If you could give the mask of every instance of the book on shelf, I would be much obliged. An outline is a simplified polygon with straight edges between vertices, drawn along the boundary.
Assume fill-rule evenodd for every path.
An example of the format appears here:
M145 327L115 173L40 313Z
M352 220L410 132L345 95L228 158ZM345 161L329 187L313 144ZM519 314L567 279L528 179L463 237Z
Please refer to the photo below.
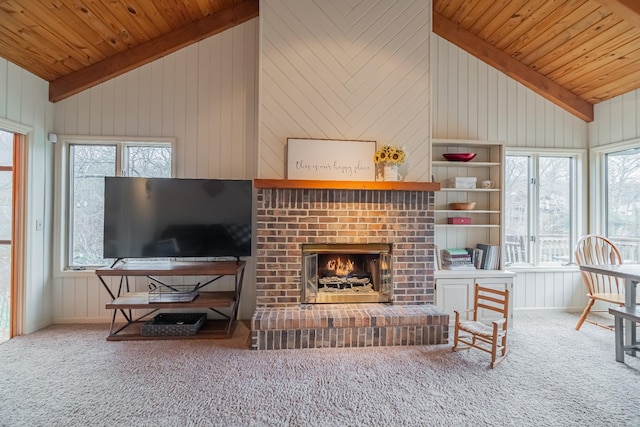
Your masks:
M475 268L471 254L466 249L456 248L444 249L441 252L441 263L442 269L449 270L474 270Z
M476 270L476 268L473 264L469 263L462 263L464 264L459 264L443 265L443 270L463 271L472 270Z
M482 263L484 251L482 249L476 248L466 248L467 252L469 253L471 257L471 261L477 269L480 269Z
M476 248L483 251L482 258L480 265L480 269L493 270L498 270L500 267L500 261L501 247L498 245L480 244L480 243L476 245Z

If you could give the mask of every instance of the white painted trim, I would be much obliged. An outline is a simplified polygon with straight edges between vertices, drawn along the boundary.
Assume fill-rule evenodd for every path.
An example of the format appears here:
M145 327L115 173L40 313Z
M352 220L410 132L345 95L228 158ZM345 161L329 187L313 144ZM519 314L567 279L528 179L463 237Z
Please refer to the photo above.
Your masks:
M590 198L588 211L591 215L589 219L589 233L605 235L606 225L606 216L603 208L606 206L605 193L605 177L606 177L604 160L606 155L613 152L624 151L629 149L640 148L640 137L609 144L594 147L589 150L590 154L589 158L590 182L589 194Z
M149 145L170 143L172 152L172 167L171 175L175 176L176 164L176 137L162 137L150 136L146 137L74 135L58 135L58 141L55 148L55 168L58 172L54 178L54 187L57 197L54 208L53 261L52 266L54 278L72 278L95 277L95 269L71 270L66 268L65 255L68 249L68 240L64 237L67 233L67 200L68 196L67 185L69 181L68 170L68 155L69 145L75 143L97 144L106 143L120 144L133 143L144 143Z
M17 122L0 117L0 128L14 133L18 133L26 135L34 131L33 127Z
M589 189L588 184L592 178L587 167L587 163L584 159L588 151L585 149L566 149L544 148L505 147L505 157L510 155L525 154L535 155L536 159L541 156L551 157L555 156L572 157L575 159L576 172L572 192L575 195L572 208L576 214L572 226L572 233L576 240L582 235L586 234L589 210L587 210ZM523 271L568 271L561 266L529 265L521 267L510 265L508 269ZM533 216L537 214L537 206L530 206L530 211ZM538 199L538 195L536 193L533 198L534 201ZM580 215L581 211L586 214Z

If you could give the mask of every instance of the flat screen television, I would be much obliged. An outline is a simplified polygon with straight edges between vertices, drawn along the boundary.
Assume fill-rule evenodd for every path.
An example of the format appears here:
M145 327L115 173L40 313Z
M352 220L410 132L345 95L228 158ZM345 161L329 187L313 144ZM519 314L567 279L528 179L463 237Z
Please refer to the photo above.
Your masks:
M251 255L252 211L252 181L245 180L112 177L106 177L105 182L104 225L104 238L103 257L119 259L126 258L205 257L238 257Z

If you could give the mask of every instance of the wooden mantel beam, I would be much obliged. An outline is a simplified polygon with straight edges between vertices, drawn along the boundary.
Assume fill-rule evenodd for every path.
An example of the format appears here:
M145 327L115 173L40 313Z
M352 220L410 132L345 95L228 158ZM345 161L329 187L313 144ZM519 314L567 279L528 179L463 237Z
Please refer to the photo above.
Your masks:
M433 31L440 36L484 62L502 72L552 102L587 122L592 122L594 118L594 110L593 105L539 73L505 53L479 37L434 11L433 16Z
M247 21L259 15L259 0L243 0L234 2L234 5L186 26L172 31L166 34L105 59L99 62L50 82L49 87L49 98L50 102L56 102L76 94L178 50Z

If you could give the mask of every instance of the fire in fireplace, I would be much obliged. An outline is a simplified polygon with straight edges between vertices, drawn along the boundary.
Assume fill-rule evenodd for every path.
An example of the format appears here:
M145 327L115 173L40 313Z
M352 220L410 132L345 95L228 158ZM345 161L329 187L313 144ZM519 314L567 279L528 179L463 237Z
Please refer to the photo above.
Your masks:
M337 303L390 302L392 289L391 245L382 243L372 244L302 244L303 299L304 303Z

